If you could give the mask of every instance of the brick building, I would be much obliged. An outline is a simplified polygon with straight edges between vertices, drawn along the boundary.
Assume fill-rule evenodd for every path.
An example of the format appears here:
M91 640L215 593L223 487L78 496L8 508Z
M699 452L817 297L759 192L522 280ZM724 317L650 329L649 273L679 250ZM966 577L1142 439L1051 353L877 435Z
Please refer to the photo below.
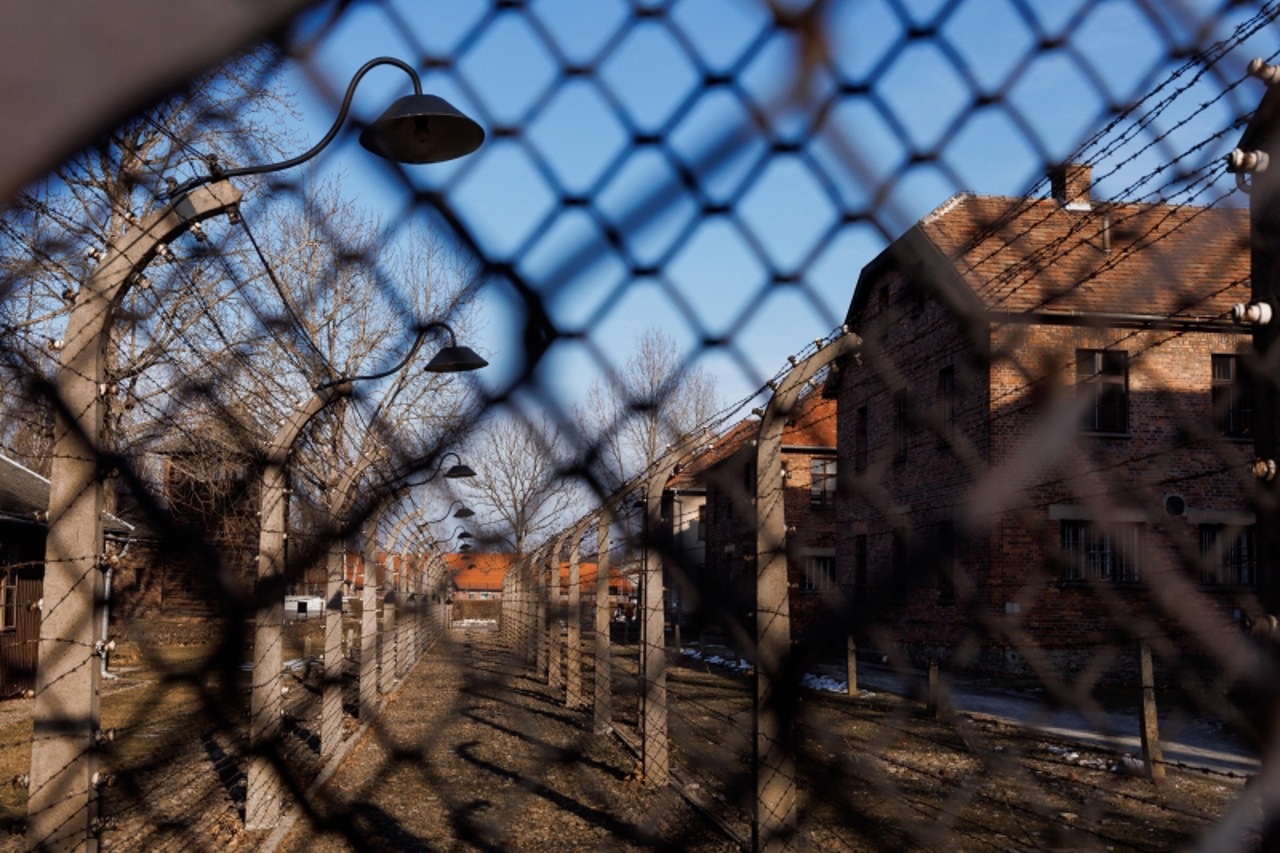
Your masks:
M1244 210L1158 204L1099 203L1090 197L1090 168L1070 165L1055 173L1047 200L958 195L916 224L861 272L846 321L865 339L860 364L844 364L834 385L838 398L841 481L836 543L837 576L863 610L910 650L944 658L961 649L961 664L1022 665L1029 647L1070 670L1103 646L1128 643L1138 626L1156 625L1189 648L1256 606L1253 516L1248 504L1253 410L1247 376L1251 336L1229 322L1231 305L1249 300L1248 224Z
M802 636L810 630L818 613L831 603L823 594L835 592L836 402L813 391L801 399L785 425L781 448L785 485L785 512L788 531L788 567L794 632ZM753 417L738 423L707 449L692 459L668 485L668 491L701 489L706 493L702 529L705 540L705 560L695 582L701 602L712 606L724 605L737 619L754 610L754 580L756 545L756 440L761 422Z

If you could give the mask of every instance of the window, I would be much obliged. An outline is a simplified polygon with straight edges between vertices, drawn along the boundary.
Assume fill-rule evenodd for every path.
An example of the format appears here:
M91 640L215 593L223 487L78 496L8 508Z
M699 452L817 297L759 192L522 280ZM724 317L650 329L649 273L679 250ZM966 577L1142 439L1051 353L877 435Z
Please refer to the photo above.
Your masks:
M757 488L757 467L756 462L753 458L743 469L743 489L747 497L755 497Z
M811 506L829 508L834 506L836 490L836 460L831 458L812 458L811 463L811 478L810 501Z
M805 559L804 576L801 582L800 590L806 592L818 592L834 588L834 556L807 556Z
M868 422L868 407L864 405L858 408L855 420L854 451L854 459L855 471L862 472L867 468L869 431Z
M893 399L894 413L893 425L894 455L894 462L904 462L907 456L908 432L909 428L907 392L903 389L896 392Z
M1136 582L1140 576L1140 554L1141 524L1116 524L1105 527L1082 521L1063 521L1061 528L1061 551L1066 562L1064 580L1109 580L1117 582Z
M955 418L955 374L954 367L949 365L939 371L937 387L937 400L939 427L939 444L943 446L948 445L954 434Z
M1251 385L1241 377L1239 359L1236 355L1211 355L1212 384L1211 389L1213 414L1215 427L1221 435L1236 438L1252 438L1254 434L1255 399Z
M1253 525L1232 528L1224 525L1204 524L1200 526L1200 550L1204 559L1200 582L1207 585L1228 585L1251 586L1256 584L1256 562L1257 558L1255 532Z
M706 538L707 508L704 504L697 507L697 520L696 524L697 534L697 539L704 542Z
M4 630L12 630L17 628L17 572L9 569L0 580L0 611L2 615L3 623L0 627Z
M1127 414L1127 353L1123 351L1103 350L1077 350L1076 384L1078 391L1086 400L1082 426L1087 431L1106 433L1126 433L1128 429Z

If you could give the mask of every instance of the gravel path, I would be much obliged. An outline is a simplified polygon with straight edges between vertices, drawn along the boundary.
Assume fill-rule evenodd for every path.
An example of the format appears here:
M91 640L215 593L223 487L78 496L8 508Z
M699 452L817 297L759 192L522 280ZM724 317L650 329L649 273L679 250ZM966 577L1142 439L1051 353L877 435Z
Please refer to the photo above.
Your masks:
M670 789L654 791L627 780L636 763L612 736L592 736L589 713L553 701L545 685L527 676L502 646L496 631L470 629L450 632L406 680L368 736L324 790L312 814L301 819L278 849L295 853L333 853L337 851L521 850L546 851L661 849L724 851L736 849Z

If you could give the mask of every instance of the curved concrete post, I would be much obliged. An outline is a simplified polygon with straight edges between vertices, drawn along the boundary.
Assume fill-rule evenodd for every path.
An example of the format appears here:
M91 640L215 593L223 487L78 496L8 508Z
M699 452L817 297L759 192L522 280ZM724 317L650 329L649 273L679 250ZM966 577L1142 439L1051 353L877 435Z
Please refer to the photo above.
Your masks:
M309 422L327 406L351 394L351 383L340 383L319 389L309 401L295 410L277 432L267 453L261 486L260 507L261 522L256 599L257 612L255 629L253 678L251 692L250 745L251 755L247 778L246 829L253 830L274 828L280 817L281 783L269 754L277 747L281 732L282 702L282 643L285 554L287 521L286 466L294 442Z
M612 669L610 627L612 615L609 598L610 546L611 508L607 505L600 510L597 519L597 577L594 607L594 690L593 713L594 730L596 734L605 734L612 731L611 673Z
M785 424L806 384L822 369L841 357L853 355L862 344L857 335L845 333L797 364L776 388L761 420L757 445L757 492L756 662L755 753L756 792L753 838L755 851L789 851L798 848L795 791L795 762L792 750L797 686L783 680L791 642L784 483L781 465L781 447Z
M195 223L229 211L240 201L240 193L225 180L191 192L148 216L113 245L76 297L68 319L58 371L42 600L49 603L41 616L28 801L27 847L50 851L88 850L97 844L90 826L97 816L97 797L91 780L98 769L93 737L100 724L99 699L100 667L92 664L103 591L99 561L103 554L102 516L104 500L100 458L106 394L106 354L117 307L160 246L173 241Z
M658 535L661 528L661 512L662 494L679 460L694 448L703 435L688 436L657 462L650 471L645 487L646 520L644 537L643 606L641 661L643 683L641 724L643 770L646 784L665 787L669 780L669 753L667 716L664 576L670 560L664 549L658 547Z
M384 695L391 692L396 676L396 614L398 583L394 554L388 552L386 556L386 576L382 591L382 617L380 627L380 652L381 656L379 678L379 692Z

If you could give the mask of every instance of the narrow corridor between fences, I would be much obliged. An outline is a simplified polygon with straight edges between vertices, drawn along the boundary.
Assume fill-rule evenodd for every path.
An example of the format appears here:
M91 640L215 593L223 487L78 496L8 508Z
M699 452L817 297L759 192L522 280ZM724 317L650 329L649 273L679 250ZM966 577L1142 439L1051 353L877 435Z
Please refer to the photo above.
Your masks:
M398 851L461 850L622 850L634 849L731 850L736 848L672 789L653 790L635 780L636 761L615 737L593 735L589 710L571 711L509 653L495 630L450 630L410 674L365 739L311 805L315 813L300 818L275 849L292 853L327 853L350 850Z

